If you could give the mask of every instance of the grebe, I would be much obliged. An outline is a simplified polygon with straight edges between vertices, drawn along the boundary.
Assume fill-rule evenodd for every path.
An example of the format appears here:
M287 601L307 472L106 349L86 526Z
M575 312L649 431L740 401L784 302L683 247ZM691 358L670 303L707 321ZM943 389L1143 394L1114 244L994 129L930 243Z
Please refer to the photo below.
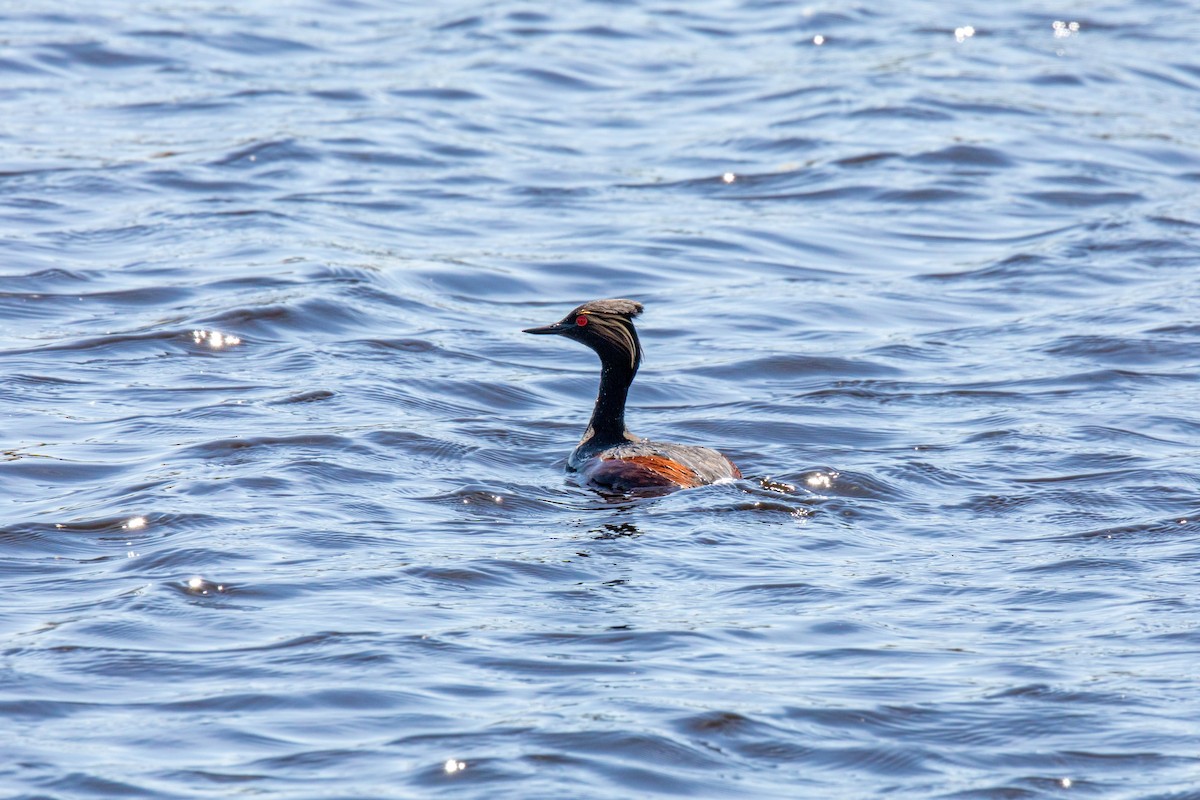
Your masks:
M589 484L622 492L644 490L663 492L699 486L722 480L742 477L740 471L727 457L711 448L646 440L631 434L626 427L624 417L627 393L642 360L642 349L632 319L643 311L642 303L625 299L605 299L592 301L579 306L557 323L524 330L525 333L561 335L587 345L597 353L601 362L599 392L587 430L568 460L568 470L580 472Z

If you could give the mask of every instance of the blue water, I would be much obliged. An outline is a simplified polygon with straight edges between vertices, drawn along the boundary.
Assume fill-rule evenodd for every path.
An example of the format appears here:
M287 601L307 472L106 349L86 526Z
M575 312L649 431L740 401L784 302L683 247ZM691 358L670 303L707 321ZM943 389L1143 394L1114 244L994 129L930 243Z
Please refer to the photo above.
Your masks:
M59 3L25 0L0 7L0 794L7 797L568 798L691 797L1200 798L1200 66L1200 9L1190 2L799 4L754 0L397 4L383 1ZM646 361L631 394L629 422L637 434L721 448L747 479L651 499L601 497L563 474L593 401L598 363L583 347L519 333L601 296L639 299Z

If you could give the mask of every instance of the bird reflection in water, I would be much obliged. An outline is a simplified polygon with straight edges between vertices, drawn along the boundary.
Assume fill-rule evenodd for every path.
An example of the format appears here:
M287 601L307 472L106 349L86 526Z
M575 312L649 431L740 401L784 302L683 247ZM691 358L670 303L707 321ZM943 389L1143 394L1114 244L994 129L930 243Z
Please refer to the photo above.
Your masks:
M625 522L621 523L606 523L598 528L593 528L590 532L599 534L593 538L597 540L610 540L629 537L634 537L642 535L642 531L632 523Z

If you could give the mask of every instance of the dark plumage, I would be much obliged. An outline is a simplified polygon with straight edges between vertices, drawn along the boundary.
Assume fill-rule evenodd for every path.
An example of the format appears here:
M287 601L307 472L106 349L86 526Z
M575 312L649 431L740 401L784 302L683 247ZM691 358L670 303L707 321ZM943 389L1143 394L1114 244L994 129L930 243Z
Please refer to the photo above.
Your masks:
M624 491L649 490L665 491L708 484L725 479L740 478L741 474L728 458L710 448L646 440L631 434L625 426L624 415L628 390L641 362L642 350L632 319L644 310L640 303L624 299L594 300L579 306L557 323L523 331L527 333L561 335L587 345L599 355L602 370L598 395L589 425L581 441L568 460L568 469L582 474L588 482L600 487Z

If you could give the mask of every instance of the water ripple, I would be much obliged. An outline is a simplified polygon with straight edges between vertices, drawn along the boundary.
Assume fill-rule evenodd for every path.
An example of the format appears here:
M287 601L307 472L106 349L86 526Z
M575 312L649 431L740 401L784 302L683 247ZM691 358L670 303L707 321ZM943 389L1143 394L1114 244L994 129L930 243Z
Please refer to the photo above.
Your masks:
M173 796L251 791L260 795L526 797L926 797L1193 796L1196 791L1196 561L1200 554L1195 256L1199 159L1191 143L1196 12L1186 3L1092 5L1084 17L1055 19L1036 7L912 4L811 9L765 1L466 7L311 2L284 10L168 0L152 5L71 14L18 5L4 11L0 316L2 642L9 795ZM596 493L563 471L594 401L600 365L584 347L520 334L590 298L636 297L645 360L629 394L628 423L637 434L720 447L748 477L653 498Z

